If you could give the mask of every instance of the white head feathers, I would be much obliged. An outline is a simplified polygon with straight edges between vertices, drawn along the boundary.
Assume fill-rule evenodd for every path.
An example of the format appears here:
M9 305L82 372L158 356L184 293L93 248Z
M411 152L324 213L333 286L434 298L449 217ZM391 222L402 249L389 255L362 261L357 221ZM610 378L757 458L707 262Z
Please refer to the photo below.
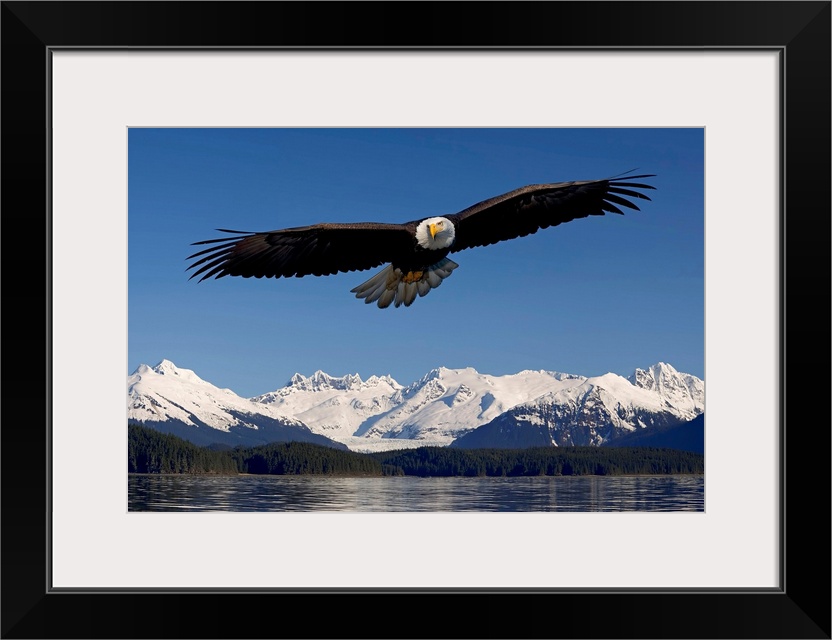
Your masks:
M433 217L422 221L416 228L416 238L418 243L422 248L432 250L439 250L448 248L453 244L455 237L455 228L452 222L446 218L442 217Z

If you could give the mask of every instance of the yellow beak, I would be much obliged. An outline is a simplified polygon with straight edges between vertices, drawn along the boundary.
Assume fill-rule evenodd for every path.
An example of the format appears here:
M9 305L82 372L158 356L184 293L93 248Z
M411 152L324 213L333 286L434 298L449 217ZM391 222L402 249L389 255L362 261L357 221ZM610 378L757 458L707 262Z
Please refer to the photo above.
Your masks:
M429 225L429 229L432 240L433 238L434 240L436 232L437 224L433 223Z

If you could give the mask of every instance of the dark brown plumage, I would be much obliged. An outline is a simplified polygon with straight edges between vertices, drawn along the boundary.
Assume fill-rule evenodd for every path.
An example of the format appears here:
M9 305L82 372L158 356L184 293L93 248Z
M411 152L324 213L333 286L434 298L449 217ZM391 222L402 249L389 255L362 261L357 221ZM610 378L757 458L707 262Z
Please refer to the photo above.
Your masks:
M580 218L608 213L623 214L621 207L639 210L631 199L650 200L642 191L655 188L633 180L654 177L650 174L589 181L529 185L481 202L455 214L420 219L400 224L375 223L327 223L263 232L218 230L234 236L193 243L211 246L188 257L195 260L187 269L196 269L190 278L201 276L200 280L227 276L262 277L320 276L372 268L387 264L384 270L352 291L369 303L377 300L380 307L410 305L417 295L422 296L440 284L458 265L447 258L450 253L529 235L543 229Z

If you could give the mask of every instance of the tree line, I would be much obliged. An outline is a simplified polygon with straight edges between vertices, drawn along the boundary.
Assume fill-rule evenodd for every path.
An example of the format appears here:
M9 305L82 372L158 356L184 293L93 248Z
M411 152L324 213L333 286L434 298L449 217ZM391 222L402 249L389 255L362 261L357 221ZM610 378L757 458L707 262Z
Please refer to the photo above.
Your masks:
M178 437L131 423L128 427L128 472L133 473L191 474L255 474L300 475L304 474L382 476L402 475L426 477L431 476L560 476L583 475L684 474L704 474L704 455L691 452L660 448L539 447L524 449L455 449L440 447L428 447L364 454L303 442L288 442L220 450L196 445Z
M325 446L302 442L275 443L253 447L238 446L232 449L217 449L197 446L184 439L136 424L128 424L128 473L193 474L278 474L382 475L382 464L374 459L355 452L338 450Z
M704 473L704 455L678 450L654 448L605 448L582 446L578 447L535 447L523 449L460 449L429 447L370 454L388 466L400 469L403 475L428 476L552 476L597 475L674 474Z
M238 473L237 463L224 451L217 451L207 447L201 447L178 437L141 426L130 424L128 428L128 473L182 474L233 474Z

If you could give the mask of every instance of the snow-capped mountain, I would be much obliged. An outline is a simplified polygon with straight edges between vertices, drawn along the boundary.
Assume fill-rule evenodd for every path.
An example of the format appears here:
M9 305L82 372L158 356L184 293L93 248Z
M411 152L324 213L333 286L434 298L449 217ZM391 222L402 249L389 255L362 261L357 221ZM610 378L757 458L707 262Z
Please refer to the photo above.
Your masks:
M164 432L173 434L200 445L216 443L254 445L280 441L304 441L344 448L346 447L314 433L300 421L266 406L259 405L238 396L228 389L221 389L199 378L192 370L179 368L167 360L163 360L153 368L142 363L128 378L128 422L138 422Z
M629 380L613 374L592 378L549 371L523 371L512 375L492 376L468 369L436 368L406 387L388 376L372 376L364 382L357 374L334 378L319 370L309 378L296 373L283 388L247 400L226 389L220 389L200 379L195 373L164 361L152 369L142 364L128 379L128 418L152 426L178 424L204 439L213 435L206 427L236 435L263 438L280 425L284 437L290 427L335 441L357 451L448 445L457 440L463 446L499 429L509 430L524 442L526 425L545 425L549 444L600 444L626 431L689 420L704 411L704 383L693 376L676 372L671 366L661 363L633 373Z
M257 402L271 404L283 413L299 418L314 431L344 443L356 450L403 448L409 446L444 446L463 434L493 419L515 405L533 399L553 388L576 383L579 377L544 371L527 371L500 377L482 374L471 368L455 370L440 367L431 371L418 381L404 388L389 376L370 378L364 383L357 375L334 379L318 370L310 379L296 374L286 387L252 399Z
M688 414L692 417L701 413L704 403L704 382L692 375L678 372L668 364L660 362L645 370L637 369L628 379L630 383L637 387L656 392L673 407Z
M528 403L516 406L489 423L455 441L452 446L468 448L491 447L566 446L599 446L628 433L651 428L667 427L691 420L704 412L704 382L694 376L680 373L667 363L659 363L646 370L638 369L627 379L612 373L583 379L577 384L549 392Z
M391 409L395 405L392 400L403 387L389 376L372 376L363 382L357 374L340 377L332 377L320 370L308 377L295 373L286 386L251 399L255 404L285 415L291 415L308 425L313 431L342 442L349 443L354 440L353 436L367 419Z

